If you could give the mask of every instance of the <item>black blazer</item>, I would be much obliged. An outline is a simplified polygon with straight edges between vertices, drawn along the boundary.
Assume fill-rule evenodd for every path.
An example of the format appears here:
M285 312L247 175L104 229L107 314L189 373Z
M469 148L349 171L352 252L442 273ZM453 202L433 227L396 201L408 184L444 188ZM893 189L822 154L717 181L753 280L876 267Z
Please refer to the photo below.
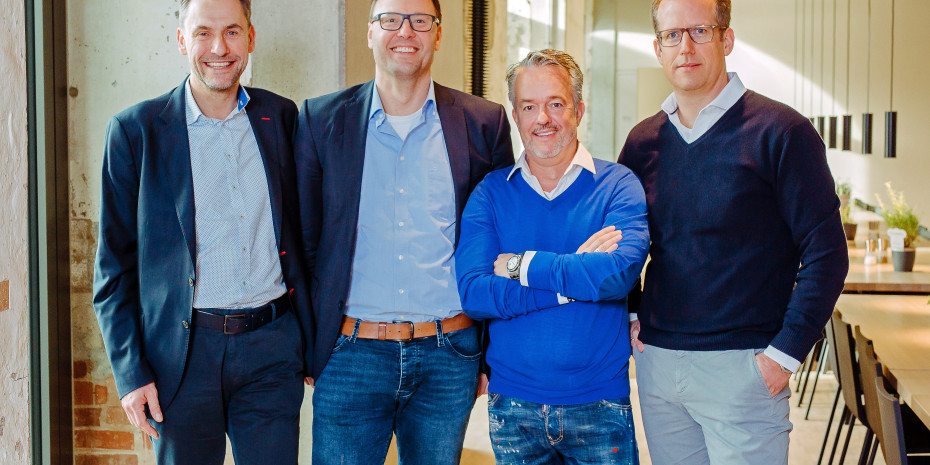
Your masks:
M103 161L99 236L94 279L94 306L120 397L154 380L162 409L168 408L178 389L188 356L196 260L195 210L185 106L185 88L183 84L163 96L138 104L114 116L108 124ZM283 275L297 316L305 331L312 331L312 318L297 227L299 223L292 137L296 121L296 106L292 101L261 89L247 88L250 98L246 110L264 162L272 208L273 222Z
M323 370L339 333L349 289L351 270L354 255L367 131L374 82L370 81L335 93L305 101L301 109L295 140L295 151L304 257L312 277L311 286L315 331L304 336L313 357L309 375L316 379ZM453 177L458 223L470 193L489 171L514 164L509 122L502 106L483 99L435 84L434 92ZM460 232L456 229L456 244Z

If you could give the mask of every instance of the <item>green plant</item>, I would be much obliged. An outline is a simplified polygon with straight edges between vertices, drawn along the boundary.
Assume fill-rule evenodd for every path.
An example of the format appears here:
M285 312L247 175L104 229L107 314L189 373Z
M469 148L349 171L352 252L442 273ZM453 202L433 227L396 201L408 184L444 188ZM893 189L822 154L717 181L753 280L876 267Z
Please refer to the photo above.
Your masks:
M837 195L851 195L852 187L850 183L843 181L836 181L835 188Z
M850 216L851 211L851 207L849 205L845 205L847 206L841 208L840 211L841 219L842 223L846 224L850 224L853 223Z
M906 235L904 242L904 247L910 247L913 242L917 237L919 228L919 221L916 215L906 201L903 192L896 192L892 187L890 182L885 183L890 203L887 207L877 193L876 196L881 210L881 214L885 221L888 228L897 228L905 231Z

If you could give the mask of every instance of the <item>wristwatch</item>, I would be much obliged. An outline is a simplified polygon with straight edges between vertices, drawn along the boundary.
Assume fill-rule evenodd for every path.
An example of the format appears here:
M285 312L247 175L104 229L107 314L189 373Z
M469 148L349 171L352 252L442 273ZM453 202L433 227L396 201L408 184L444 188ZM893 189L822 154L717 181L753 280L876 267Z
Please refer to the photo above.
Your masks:
M515 280L520 281L520 271L522 260L524 255L522 252L521 254L515 255L509 258L506 263L506 266L509 278Z

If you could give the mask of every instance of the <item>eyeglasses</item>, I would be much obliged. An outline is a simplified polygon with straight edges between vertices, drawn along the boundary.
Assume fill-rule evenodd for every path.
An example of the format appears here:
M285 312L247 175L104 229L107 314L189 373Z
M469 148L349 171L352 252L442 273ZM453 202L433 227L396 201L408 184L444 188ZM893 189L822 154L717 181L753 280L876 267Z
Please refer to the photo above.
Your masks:
M664 47L673 47L679 45L686 30L693 43L700 44L707 43L713 40L714 36L714 31L717 29L724 30L728 28L712 25L701 25L685 28L671 29L660 31L656 35L660 45Z
M439 19L432 15L419 13L415 14L406 14L388 12L375 15L370 22L378 21L382 29L388 31L395 31L402 28L404 20L407 20L414 31L421 32L427 32L431 30L434 24L440 24Z

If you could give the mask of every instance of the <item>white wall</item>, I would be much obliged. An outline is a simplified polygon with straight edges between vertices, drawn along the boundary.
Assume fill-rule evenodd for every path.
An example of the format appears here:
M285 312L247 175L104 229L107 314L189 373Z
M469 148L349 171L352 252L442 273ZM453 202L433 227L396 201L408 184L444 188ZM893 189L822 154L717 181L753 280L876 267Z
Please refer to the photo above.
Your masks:
M25 42L25 31L23 2L19 0L0 0L0 11L5 12L0 19L0 41L4 44L0 51L0 113L0 163L2 167L0 171L0 285L7 281L9 288L9 309L0 308L0 399L0 463L29 463L30 457L28 315L28 288L27 199L28 157Z

